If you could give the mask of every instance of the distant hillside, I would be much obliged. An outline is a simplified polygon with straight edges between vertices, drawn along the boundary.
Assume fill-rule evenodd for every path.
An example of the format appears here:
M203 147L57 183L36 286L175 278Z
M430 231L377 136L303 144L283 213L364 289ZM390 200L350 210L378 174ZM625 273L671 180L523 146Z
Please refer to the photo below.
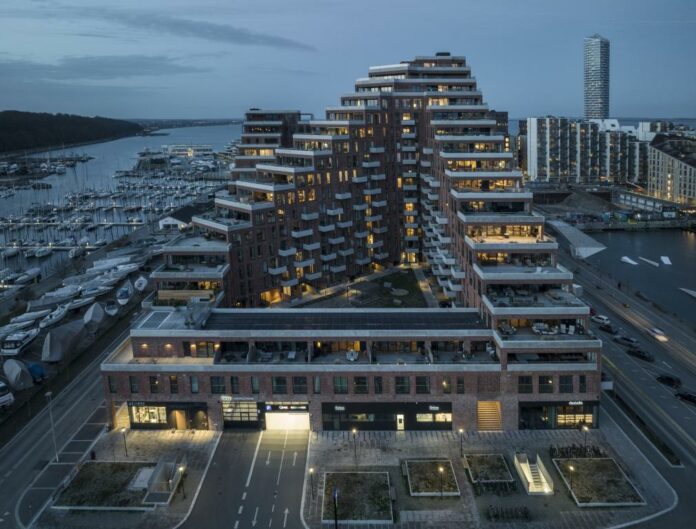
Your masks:
M87 117L64 114L37 113L14 111L1 111L0 116L0 152L9 152L50 148L59 148L63 146L100 141L134 135L142 131L142 127L136 123L120 120L98 117Z

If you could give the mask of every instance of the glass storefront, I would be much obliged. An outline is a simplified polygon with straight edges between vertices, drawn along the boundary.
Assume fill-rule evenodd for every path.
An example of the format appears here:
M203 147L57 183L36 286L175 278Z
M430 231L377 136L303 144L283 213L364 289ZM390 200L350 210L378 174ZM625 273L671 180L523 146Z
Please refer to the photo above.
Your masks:
M176 402L168 403L134 402L127 402L131 428L136 429L171 429L184 430L189 429L208 430L207 404L203 403L190 403Z
M597 428L598 402L589 402L574 401L561 403L535 402L519 403L518 429L576 429L583 425L593 428Z
M354 428L361 430L452 430L452 420L451 403L432 403L322 403L322 422L324 430L350 430Z
M259 425L259 414L257 402L253 400L236 400L229 396L222 396L221 400L223 420L225 427L252 428L257 428Z

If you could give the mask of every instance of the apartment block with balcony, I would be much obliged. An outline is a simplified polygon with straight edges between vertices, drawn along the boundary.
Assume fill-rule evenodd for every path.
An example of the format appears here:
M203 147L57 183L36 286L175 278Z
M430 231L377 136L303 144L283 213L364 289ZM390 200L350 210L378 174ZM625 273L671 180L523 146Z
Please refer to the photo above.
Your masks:
M264 141L260 150L239 161L227 190L216 195L214 210L193 218L196 234L165 249L166 264L156 272L158 281L170 290L176 278L187 288L186 273L222 276L223 306L250 307L291 299L395 263L425 263L452 308L347 310L212 308L210 303L191 302L186 308L156 307L146 313L102 366L107 399L113 411L126 410L133 428L308 427L327 430L358 429L412 430L563 428L597 424L602 343L592 335L588 324L589 308L572 293L572 274L557 263L557 241L545 234L543 218L532 211L532 194L523 188L521 172L515 169L505 114L488 110L464 57L441 54L374 68L320 120L294 112L250 111L240 147ZM211 245L187 255L187 240Z

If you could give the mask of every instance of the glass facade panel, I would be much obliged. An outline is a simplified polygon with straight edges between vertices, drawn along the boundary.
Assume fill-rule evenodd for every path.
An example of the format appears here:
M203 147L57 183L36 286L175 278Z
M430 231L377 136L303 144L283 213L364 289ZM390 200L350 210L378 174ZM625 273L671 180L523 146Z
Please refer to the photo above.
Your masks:
M333 378L334 390L334 394L348 394L348 384L347 377L343 376L335 376Z
M167 417L166 408L163 406L130 406L131 418L131 422L138 424L167 424Z

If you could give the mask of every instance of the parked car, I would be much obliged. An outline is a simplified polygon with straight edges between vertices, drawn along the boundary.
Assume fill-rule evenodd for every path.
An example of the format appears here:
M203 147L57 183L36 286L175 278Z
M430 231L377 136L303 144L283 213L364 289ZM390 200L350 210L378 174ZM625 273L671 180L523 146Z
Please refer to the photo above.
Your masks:
M14 403L15 399L13 394L5 383L0 381L0 408L4 409L10 406Z
M629 348L626 352L630 355L645 361L654 362L655 359L653 354L638 348Z
M674 395L681 400L683 400L693 404L696 404L696 393L683 391L682 392L678 392Z
M668 374L661 374L656 377L657 381L663 384L670 386L674 388L680 388L682 384L681 379L676 376Z
M603 325L610 324L610 320L607 316L598 314L596 315L591 316L591 320L596 323Z
M614 341L622 345L633 347L637 346L639 342L634 338L624 335L618 334L613 337Z
M599 326L599 329L604 332L606 332L610 334L615 335L619 332L619 329L611 324L607 323L608 324L603 324Z
M651 336L657 340L661 342L667 342L668 338L665 333L661 329L654 327L653 328L649 328L646 332Z

